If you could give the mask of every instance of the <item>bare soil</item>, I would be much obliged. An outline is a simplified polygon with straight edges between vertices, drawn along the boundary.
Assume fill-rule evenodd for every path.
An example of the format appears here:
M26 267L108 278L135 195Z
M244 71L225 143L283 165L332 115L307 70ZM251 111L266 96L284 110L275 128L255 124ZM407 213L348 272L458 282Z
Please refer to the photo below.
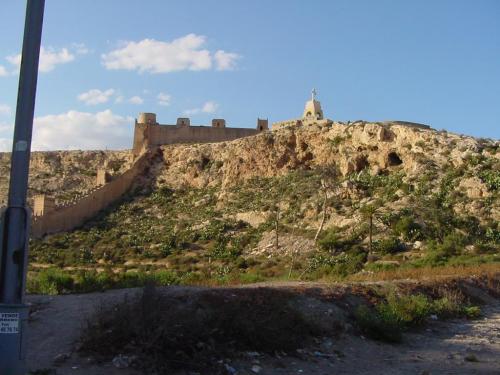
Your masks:
M338 309L339 303L350 302L345 296L334 303L327 302L319 296L327 294L331 296L347 289L355 289L357 285L290 283L254 285L242 288L275 287L293 291L308 290L299 300L303 311L313 319L337 320L343 324L344 329L334 337L317 338L315 343L294 353L269 355L257 352L242 353L239 358L223 360L230 374L379 374L500 374L500 300L478 290L475 294L476 299L483 302L481 318L476 320L455 319L446 321L432 320L422 329L406 333L402 344L389 344L373 341L362 336ZM78 350L81 331L87 320L99 307L121 301L126 297L130 298L140 292L139 288L78 295L50 296L29 296L27 301L33 305L28 334L28 362L30 370L45 374L131 375L148 374L129 367L117 368L111 361L99 362L94 358L84 355ZM187 296L206 291L205 287L166 287L163 292L173 296ZM204 371L194 372L180 372L177 374L201 375ZM221 288L218 290L234 292L234 288Z

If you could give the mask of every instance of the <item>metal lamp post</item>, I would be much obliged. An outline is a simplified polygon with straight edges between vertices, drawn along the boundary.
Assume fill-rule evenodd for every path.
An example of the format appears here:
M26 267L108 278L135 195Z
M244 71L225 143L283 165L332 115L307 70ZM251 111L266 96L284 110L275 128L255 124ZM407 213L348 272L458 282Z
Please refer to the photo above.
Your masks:
M1 252L0 265L0 375L26 375L25 357L26 327L28 315L28 308L24 301L28 255L30 212L26 204L31 143L41 38L45 0L27 0L26 15L20 73L13 145L11 160L9 195L7 208L3 210L0 231L0 248Z

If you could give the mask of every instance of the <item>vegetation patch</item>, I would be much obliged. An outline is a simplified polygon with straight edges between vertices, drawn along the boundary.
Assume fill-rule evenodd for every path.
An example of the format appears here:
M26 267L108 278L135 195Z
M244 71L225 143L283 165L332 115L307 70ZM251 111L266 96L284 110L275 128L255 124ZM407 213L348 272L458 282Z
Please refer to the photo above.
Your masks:
M217 360L241 351L256 351L270 353L278 351L293 351L304 346L312 337L320 334L319 328L307 321L292 306L293 294L286 291L262 288L237 292L213 290L195 294L188 301L185 297L172 297L164 294L152 287L146 287L139 298L127 299L113 306L102 307L89 321L82 337L82 350L109 359L119 353L139 356L135 366L147 371L161 372L180 368L215 372L220 369Z
M480 315L480 308L477 306L464 304L464 298L456 294L449 293L441 298L433 299L423 294L405 295L401 295L391 292L387 296L385 301L381 302L370 308L365 305L359 306L355 313L356 320L361 330L374 339L391 342L401 342L403 332L409 328L422 325L431 314L441 318L460 317L475 318Z

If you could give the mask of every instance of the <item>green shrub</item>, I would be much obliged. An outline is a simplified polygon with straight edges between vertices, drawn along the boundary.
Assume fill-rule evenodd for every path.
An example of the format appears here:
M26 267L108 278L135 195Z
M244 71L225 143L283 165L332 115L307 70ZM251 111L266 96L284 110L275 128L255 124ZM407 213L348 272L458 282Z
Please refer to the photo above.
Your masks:
M391 237L374 242L374 249L382 254L392 254L406 250L405 249L405 247L403 243L396 237L393 236Z
M326 276L337 276L344 277L357 272L361 270L366 260L366 253L360 249L357 249L349 253L345 253L335 256L330 255L319 252L315 254L308 260L309 264L307 268L309 272L308 279L317 279Z
M421 230L421 226L414 221L413 217L409 216L404 216L400 218L395 224L393 229L395 234L402 237L405 241L413 241L421 239L422 235Z
M177 243L176 236L172 234L163 239L159 249L161 256L166 257L172 254L174 250L175 251L177 247Z
M497 228L492 227L488 227L485 232L485 237L487 241L493 244L500 244L500 230Z
M408 327L421 325L430 314L435 314L442 318L458 317L462 316L470 318L475 318L480 315L480 311L479 307L464 304L464 297L459 294L447 291L442 298L433 300L422 294L406 295L398 295L391 293L386 297L386 301L378 304L372 310L365 306L360 306L356 311L355 315L357 323L366 334L375 339L392 342L397 342L401 340L402 334Z
M476 306L467 306L462 309L463 316L464 314L467 318L472 319L478 318L481 314L481 310L480 307Z
M318 246L323 250L333 252L337 250L342 247L342 241L336 229L328 229L330 230L325 231L323 235L318 242Z
M392 293L387 296L387 300L377 305L371 310L365 306L360 306L356 311L355 316L358 324L365 333L372 338L379 340L393 342L397 342L401 341L403 331L409 326L421 324L431 311L431 304L428 298L420 294L415 295L401 296Z
M158 271L151 273L151 280L153 281L154 285L161 286L176 285L180 283L180 280L178 276L174 272L166 270L160 270L162 271Z
M431 307L432 305L427 297L421 294L411 295L405 295L399 296L393 293L388 295L386 303L382 303L376 307L379 313L388 318L395 318L405 326L416 325L421 324L431 311Z
M445 265L450 258L455 256L460 255L464 248L465 242L463 236L453 233L445 236L441 243L436 241L430 241L427 250L427 254L422 263L426 265L435 266Z
M231 248L227 245L227 240L222 240L224 241L217 241L212 247L209 252L209 256L215 259L225 259L233 257L234 254L231 252Z
M492 169L488 169L483 171L479 174L479 178L484 182L490 191L496 191L500 190L500 172Z
M469 305L464 295L459 291L453 291L445 290L441 298L437 299L432 302L432 312L441 318L450 318L457 317L476 318L480 315L481 309L477 306Z
M28 293L36 293L54 295L69 292L73 289L74 281L71 275L59 269L53 268L49 268L40 271L32 277L28 285Z
M365 304L358 307L355 313L356 320L360 328L365 334L374 339L383 341L394 342L400 342L402 338L402 332L404 328L398 320L391 317L381 315L376 311L370 310Z

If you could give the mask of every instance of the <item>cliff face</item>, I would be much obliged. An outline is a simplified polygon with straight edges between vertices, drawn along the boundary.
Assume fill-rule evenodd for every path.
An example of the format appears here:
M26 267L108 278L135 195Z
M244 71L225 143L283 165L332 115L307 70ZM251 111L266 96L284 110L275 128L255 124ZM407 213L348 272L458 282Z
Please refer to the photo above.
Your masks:
M494 160L498 169L499 154L494 151L499 142L480 140L470 137L400 125L382 125L374 123L359 123L349 126L337 123L330 126L311 126L296 128L292 127L230 142L211 144L163 146L164 164L157 167L155 173L159 174L161 180L175 186L186 185L197 187L216 185L229 186L256 176L267 177L282 175L292 170L299 169L307 170L323 166L337 166L344 176L367 168L373 175L402 169L409 177L417 177L430 170L439 171L450 165L454 167L464 166L473 158ZM483 182L479 182L476 187L484 190Z

